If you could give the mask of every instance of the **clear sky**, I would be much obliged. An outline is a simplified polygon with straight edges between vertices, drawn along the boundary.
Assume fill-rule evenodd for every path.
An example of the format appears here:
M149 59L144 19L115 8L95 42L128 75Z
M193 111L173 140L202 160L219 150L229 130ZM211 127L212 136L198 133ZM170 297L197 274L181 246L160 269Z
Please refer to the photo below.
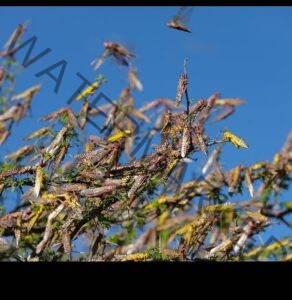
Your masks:
M189 91L191 98L207 97L217 90L224 97L237 97L247 100L246 104L238 108L235 114L223 122L210 124L210 134L219 138L221 128L229 128L246 140L250 147L246 150L238 150L230 145L224 146L222 159L224 168L229 169L240 163L246 165L259 160L271 160L275 152L279 150L291 128L292 96L292 59L292 7L198 7L194 9L189 25L192 34L170 30L164 25L176 12L177 7L14 7L0 7L0 45L4 44L17 24L26 20L30 21L26 38L36 35L38 39L35 51L39 52L46 48L52 48L52 52L25 70L18 79L16 88L19 92L37 83L42 83L43 89L32 104L32 116L17 126L19 136L26 135L36 128L36 123L40 116L66 105L66 101L82 82L76 75L77 71L92 81L97 75L90 66L90 62L103 51L102 43L107 40L121 42L133 49L137 56L135 63L144 86L144 92L134 94L137 107L159 97L174 98L179 74L185 57L189 57ZM115 99L127 83L126 70L108 61L98 70L110 80L103 90L110 98ZM34 74L57 62L64 58L68 63L59 93L54 93L54 83L47 77L36 78ZM10 139L1 151L1 155L20 147L18 137ZM284 194L285 200L291 200L291 190ZM289 234L286 228L281 234Z

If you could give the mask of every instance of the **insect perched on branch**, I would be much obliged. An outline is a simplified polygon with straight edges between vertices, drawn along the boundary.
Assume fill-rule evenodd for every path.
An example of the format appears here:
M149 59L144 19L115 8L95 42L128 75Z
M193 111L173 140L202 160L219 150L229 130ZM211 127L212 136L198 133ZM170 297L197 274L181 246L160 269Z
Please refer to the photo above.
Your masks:
M41 87L41 85L36 85L29 88L22 92L13 96L11 100L18 100L31 101L34 95L40 91Z
M1 85L5 78L6 73L4 68L2 67L0 67L0 88L1 86Z
M183 95L186 94L187 102L187 107L189 104L188 97L187 93L188 79L186 67L187 61L187 59L184 59L184 69L182 73L180 75L177 88L176 97L176 105L178 108L182 100Z
M190 147L190 140L191 142L190 135L189 125L187 121L184 127L182 136L181 153L181 157L184 158L186 157Z
M19 24L13 32L4 46L4 50L2 51L0 51L0 57L8 57L13 58L13 56L15 52L15 47L18 43L25 31L28 24L28 22L27 21L22 24Z
M230 131L225 130L223 133L223 141L228 141L232 143L236 148L248 148L248 146L245 141L241 138L238 137Z
M174 29L182 31L191 33L190 29L187 28L186 24L189 20L193 9L193 7L183 6L181 7L180 7L176 15L169 21L168 21L166 25L171 28Z
M77 95L76 100L78 101L91 95L94 94L97 89L100 88L101 85L106 82L106 79L102 76L101 75L96 78L95 82L94 82L89 86L83 90Z

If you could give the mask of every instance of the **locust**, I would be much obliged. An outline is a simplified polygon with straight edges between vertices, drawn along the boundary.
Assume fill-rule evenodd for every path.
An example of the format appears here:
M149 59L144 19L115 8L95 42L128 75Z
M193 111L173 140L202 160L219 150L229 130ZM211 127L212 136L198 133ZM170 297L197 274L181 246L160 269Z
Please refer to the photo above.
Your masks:
M145 181L146 180L146 176L144 175L138 175L134 176L134 182L127 194L130 201L131 202L133 201L136 196L138 191L141 187Z
M6 72L4 68L2 67L0 67L0 88L5 78L6 74Z
M207 104L207 101L205 100L201 100L197 101L194 105L190 107L189 112L189 116L190 114L191 119L196 119L196 118L201 111L206 108Z
M229 171L228 176L228 190L230 193L234 193L236 188L237 187L239 182L240 182L241 176L242 167L240 165Z
M184 6L182 7L180 7L178 11L174 17L169 21L168 21L166 25L170 28L186 32L191 33L190 29L189 29L185 23L188 22L189 19L193 9L192 7Z
M180 104L182 100L183 94L184 96L185 92L187 97L187 94L188 78L186 68L187 59L185 59L184 62L184 71L180 74L177 88L176 97L176 106L178 107Z
M51 127L43 127L33 132L26 137L26 140L29 140L37 138L41 138L50 134L52 134L52 132Z
M232 131L224 130L223 133L222 137L223 141L227 141L232 143L236 148L248 148L248 146L245 141L241 138L240 138L231 132Z
M105 77L101 76L100 76L96 78L96 81L79 93L76 98L77 101L82 100L82 99L94 94L97 89L106 81Z
M65 156L67 152L69 147L68 143L65 143L60 149L58 153L56 155L53 160L53 167L55 171L58 167L59 167Z
M99 170L88 171L86 170L78 173L78 178L76 179L80 179L88 181L95 180L103 179L105 175L105 173Z
M94 70L97 70L109 56L113 56L115 58L116 62L124 66L129 66L129 61L136 56L128 50L123 46L120 44L113 42L104 42L104 46L105 50L104 51L100 57L92 61L91 64L93 66Z
M84 148L85 153L86 153L90 152L94 149L95 145L94 143L85 143Z
M126 137L133 132L129 131L131 130L127 130L123 131L119 130L118 131L109 137L108 136L108 140L107 138L108 142L114 142L120 140L122 138Z
M83 160L89 160L95 157L96 157L101 154L101 150L100 149L96 149L82 154L75 155L75 159L80 160L83 162L85 161Z
M22 99L26 101L31 101L34 95L40 91L41 87L41 85L36 85L29 88L27 89L21 93L17 94L12 97L12 100L20 100Z
M45 153L49 155L49 157L43 159L45 160L43 161L47 161L49 158L54 156L60 148L65 136L68 131L69 128L65 126L65 127L62 128L53 140L49 146L45 149Z
M132 68L130 68L128 74L128 78L130 85L131 89L135 89L139 91L141 91L143 90L143 86L141 82L137 76L137 70Z
M112 174L128 172L136 172L143 169L144 166L142 162L138 160L133 160L133 161L127 164L118 166L114 169L110 170L111 175Z
M23 167L17 167L7 171L0 173L0 180L4 179L2 178L10 177L16 175L20 175L28 173L32 173L31 174L35 172L35 167L30 166L27 166Z
M249 169L247 168L245 171L245 183L249 192L249 193L252 199L253 197L254 199L254 188L252 182L251 174Z
M3 122L9 120L15 120L15 121L19 119L22 111L22 106L19 104L18 104L10 107L7 111L0 115L0 122Z
M103 131L107 128L112 128L115 122L115 120L119 112L119 107L117 105L113 105L107 115L107 117L102 128L102 132Z
M71 108L69 107L67 108L62 108L43 117L42 116L42 120L46 121L50 121L58 119L60 119L65 116L68 118L68 123L73 126L76 127L78 126L78 122Z
M118 101L114 104L109 112L102 129L102 132L107 129L107 134L111 132L112 130L116 128L120 130L129 130L126 128L134 128L138 125L134 118L137 118L147 123L149 123L152 121L140 111L134 108L133 102L133 98L131 96L130 92L123 93L130 90L127 88L122 91Z
M37 245L36 250L36 254L37 254L41 253L46 245L47 244L52 232L52 222L60 213L64 208L66 206L62 203L53 211L49 214L45 230L43 238L41 242Z
M172 114L171 112L165 112L163 116L163 125L161 131L161 135L162 143L165 143L168 137L172 124L173 121Z
M82 190L87 188L87 185L82 183L69 183L67 184L63 184L61 187L62 190L66 192L80 192Z
M89 105L88 101L84 101L84 102L81 109L79 116L79 125L80 129L84 129L85 125L86 125L87 117L88 113Z
M108 185L110 186L107 186L96 188L83 189L80 193L81 196L90 197L96 197L104 195L111 193L116 190L116 186L112 185Z
M207 155L207 149L203 136L203 130L202 126L198 125L197 124L194 128L195 135L197 139L198 143L198 145L201 151L206 155Z
M93 144L98 146L101 147L105 147L107 144L107 142L100 138L94 135L90 135L88 138L88 142L93 143Z
M118 101L120 104L124 104L129 102L129 99L131 99L131 89L128 87L127 87L123 89L122 90L120 93Z
M132 153L131 153L135 137L135 135L134 134L130 134L125 141L125 151L129 158L130 157L132 156ZM133 133L135 129L133 125L132 126L132 122L128 122L128 124L127 128L128 132Z
M117 167L118 163L118 161L124 148L125 142L125 141L126 140L122 139L113 144L113 147L106 161L106 165L107 163L111 168L113 167Z
M17 48L15 48L16 45L22 36L25 31L27 24L27 22L26 22L22 24L19 24L13 32L4 46L4 51L0 51L0 57L13 58L13 56Z
M14 48L14 47L25 31L27 24L28 23L22 23L24 24L19 24L14 31L6 43L4 47L4 49L10 49Z
M218 164L218 162L219 156L221 152L221 148L219 145L218 147L214 149L207 162L203 168L202 169L202 174L205 175L208 171L212 165L217 164Z
M188 152L189 152L191 140L190 137L190 131L188 122L187 121L185 126L184 126L182 138L181 147L181 157L184 158L185 158Z
M28 155L33 151L34 151L34 146L32 145L27 145L10 154L5 156L5 160L6 159L14 161L17 161Z
M139 109L140 112L144 112L152 109L157 107L158 106L162 106L162 105L166 107L170 111L176 108L175 102L171 99L165 98L158 98L149 102L143 106Z
M39 164L36 169L35 180L34 193L36 197L38 197L41 189L43 185L43 183L44 175L42 167Z
M0 145L2 145L8 137L10 135L10 131L8 130L7 129L4 123L1 122L0 125Z
M238 98L225 98L221 99L216 99L215 104L213 105L218 106L237 106L241 105L245 103L245 100Z
M206 105L204 109L204 110L201 111L199 116L198 119L197 123L201 126L203 126L208 119L211 113L211 111L215 104L216 100L220 95L219 93L215 92L206 100Z
M177 89L176 96L176 106L178 107L180 104L182 100L183 95L186 91L187 87L187 74L183 73L182 73L179 78Z

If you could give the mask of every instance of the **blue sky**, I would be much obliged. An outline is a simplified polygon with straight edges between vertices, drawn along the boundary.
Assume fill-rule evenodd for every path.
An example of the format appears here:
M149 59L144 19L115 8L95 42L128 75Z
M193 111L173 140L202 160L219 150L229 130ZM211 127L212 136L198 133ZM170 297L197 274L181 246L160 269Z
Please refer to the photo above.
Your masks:
M207 97L215 91L221 92L222 97L237 97L247 100L246 104L238 108L235 114L222 123L210 123L209 133L218 138L221 129L228 128L244 138L250 145L249 149L240 151L229 145L224 146L222 160L224 168L229 169L239 163L246 165L259 160L271 160L275 152L279 150L291 128L292 94L292 59L292 7L198 7L194 9L189 25L193 34L169 30L165 24L176 11L177 7L13 7L0 7L0 45L4 44L17 24L26 20L30 21L26 37L37 36L38 40L35 48L37 52L49 47L52 52L25 70L17 80L17 91L21 91L37 83L42 83L43 89L33 102L32 117L17 125L17 133L21 136L26 135L34 129L37 121L41 116L65 105L67 100L81 83L75 72L80 73L90 80L94 80L97 74L90 66L90 62L103 51L102 42L109 40L124 43L136 53L135 63L144 86L144 92L134 94L137 107L159 97L175 98L177 80L185 57L189 57L189 93L192 98ZM98 70L110 80L103 90L110 98L115 99L127 82L125 69L108 61ZM34 74L57 62L64 58L68 63L59 93L54 94L54 83L47 77L36 78ZM18 137L10 139L1 152L3 154L20 147ZM291 201L291 189L282 196ZM195 171L200 167L193 166ZM289 232L283 229L282 234Z

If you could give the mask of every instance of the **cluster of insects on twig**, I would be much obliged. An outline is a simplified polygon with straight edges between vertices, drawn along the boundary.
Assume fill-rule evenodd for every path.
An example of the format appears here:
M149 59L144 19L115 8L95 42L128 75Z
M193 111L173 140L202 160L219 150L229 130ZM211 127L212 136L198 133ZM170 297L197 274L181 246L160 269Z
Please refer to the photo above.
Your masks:
M91 63L94 69L98 69L108 57L112 57L121 65L128 68L129 85L123 89L115 101L107 98L107 104L94 104L90 101L107 80L102 76L97 77L94 83L84 89L73 100L82 104L80 110L76 112L70 107L63 107L43 117L44 126L32 132L24 139L25 145L6 155L0 166L0 191L3 198L15 190L21 190L21 199L15 209L0 216L1 240L5 251L0 248L0 253L10 251L19 259L26 261L57 260L72 260L76 238L84 236L90 246L87 254L77 259L113 261L172 260L184 261L200 259L233 260L257 258L267 258L274 250L284 246L286 255L280 258L288 261L292 256L285 250L292 246L291 238L277 243L272 243L265 247L255 247L254 236L272 224L276 220L290 226L287 216L292 212L291 202L286 201L280 206L271 199L288 185L292 171L292 141L290 135L281 150L276 154L271 162L260 162L245 167L240 165L228 171L224 171L220 161L224 143L230 143L237 149L245 149L249 147L245 140L229 130L224 130L220 139L209 136L206 129L206 124L213 114L218 122L230 116L244 100L236 98L221 98L219 93L215 92L205 99L190 101L189 92L188 59L184 60L183 69L179 76L174 99L157 98L140 107L136 107L133 92L134 88L142 92L143 86L131 64L135 55L120 44L105 41L103 54ZM21 101L0 113L1 128L24 117L35 94L40 91L40 86L36 85L21 93L11 95L11 101ZM201 175L184 182L186 167L194 164L196 153L202 153L206 160ZM183 31L191 32L183 22L185 16L190 14L191 10L184 8L168 23L169 27ZM240 194L244 188L248 193L249 201L231 202L230 198ZM14 236L14 244L9 246L4 238ZM92 124L95 132L86 136L86 130ZM5 69L0 69L0 82L4 80ZM5 141L5 128L1 131L1 140ZM145 146L142 157L136 154ZM79 145L83 137L83 149L74 146ZM118 228L115 233L110 232L114 228ZM15 36L11 39L15 44Z

